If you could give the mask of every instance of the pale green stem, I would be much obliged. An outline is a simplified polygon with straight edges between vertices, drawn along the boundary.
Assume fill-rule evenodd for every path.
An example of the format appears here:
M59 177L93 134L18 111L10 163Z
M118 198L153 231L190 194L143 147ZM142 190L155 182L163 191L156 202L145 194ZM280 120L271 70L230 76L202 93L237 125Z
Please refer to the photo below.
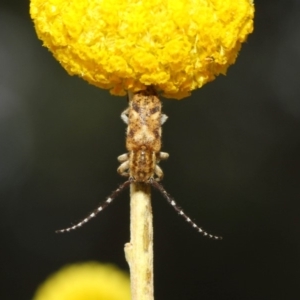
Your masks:
M125 244L125 256L130 268L131 288L131 300L154 300L153 275L153 229L151 199L151 189L149 184L143 183L133 182L130 187L130 242Z

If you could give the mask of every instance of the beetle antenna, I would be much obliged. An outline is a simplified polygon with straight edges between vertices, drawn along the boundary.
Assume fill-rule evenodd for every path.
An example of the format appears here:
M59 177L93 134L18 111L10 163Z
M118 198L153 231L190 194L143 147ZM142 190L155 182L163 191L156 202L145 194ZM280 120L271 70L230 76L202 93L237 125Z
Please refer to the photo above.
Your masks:
M123 183L115 190L111 193L109 197L94 210L85 218L76 224L70 227L63 229L57 230L54 232L58 233L62 233L67 232L78 229L80 227L88 222L109 205L126 187L128 187L133 180L131 178Z
M201 228L190 219L176 203L172 196L165 190L163 186L154 179L150 179L149 182L152 186L161 192L161 193L168 202L175 210L179 215L180 215L189 223L200 233L204 236L208 237L215 240L220 240L223 238L220 236L212 235Z

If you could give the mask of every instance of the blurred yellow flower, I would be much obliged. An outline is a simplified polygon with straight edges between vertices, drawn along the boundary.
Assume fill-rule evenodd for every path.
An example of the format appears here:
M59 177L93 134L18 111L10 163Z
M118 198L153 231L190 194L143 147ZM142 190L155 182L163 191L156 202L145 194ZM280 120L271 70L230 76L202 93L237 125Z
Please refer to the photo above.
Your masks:
M128 276L124 273L111 265L94 262L89 262L87 263L68 265L56 273L50 276L38 289L33 299L34 300L130 300L130 284Z
M31 0L30 12L33 19L38 36L50 50L66 70L72 75L79 75L90 83L102 88L109 89L113 94L124 95L127 90L136 91L143 89L148 85L153 85L167 97L180 99L189 95L191 91L214 79L217 74L225 74L228 67L234 63L241 46L253 29L254 8L252 0L71 0Z

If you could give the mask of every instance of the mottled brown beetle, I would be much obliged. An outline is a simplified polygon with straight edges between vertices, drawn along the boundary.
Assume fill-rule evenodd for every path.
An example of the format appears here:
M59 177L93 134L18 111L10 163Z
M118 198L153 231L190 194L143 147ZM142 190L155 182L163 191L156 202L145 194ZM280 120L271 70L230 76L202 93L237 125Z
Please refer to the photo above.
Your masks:
M136 93L130 97L129 106L121 115L122 120L127 124L126 145L128 152L119 156L118 159L121 164L118 169L119 174L130 178L122 184L96 209L84 219L73 226L57 231L58 232L66 232L77 229L93 218L116 198L118 194L133 182L139 182L149 184L158 189L174 209L189 223L202 234L216 240L222 239L222 237L211 235L195 224L181 209L176 203L174 199L170 196L159 182L163 177L163 171L158 165L160 161L168 158L169 154L161 151L161 136L162 132L161 125L167 120L167 116L161 113L161 103L154 89L150 86L148 89Z
M128 153L119 156L118 159L121 164L117 171L123 176L129 176L133 181L142 182L147 182L151 179L161 180L164 174L158 164L160 161L169 157L168 153L160 152L161 146L161 125L167 120L167 116L161 113L161 103L154 91L147 90L135 94L132 98L133 100L129 102L129 107L122 113L121 117L126 124L128 125L127 130L126 146Z

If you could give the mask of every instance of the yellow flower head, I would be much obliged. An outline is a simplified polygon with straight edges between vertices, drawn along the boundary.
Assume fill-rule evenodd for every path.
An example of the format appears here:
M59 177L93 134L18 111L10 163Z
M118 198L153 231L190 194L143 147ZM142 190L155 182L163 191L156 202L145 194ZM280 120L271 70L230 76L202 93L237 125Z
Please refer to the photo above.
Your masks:
M136 91L143 89L148 85L153 85L167 97L180 99L189 95L191 91L214 79L220 73L225 74L228 66L234 63L241 46L253 29L253 21L254 9L252 0L31 0L30 11L39 37L52 52L56 58L71 75L79 75L90 83L102 88L110 89L111 93L118 95L124 95L127 90Z
M115 300L130 300L130 283L127 275L114 267L110 265L106 265L93 262L88 262L90 263L77 264L66 266L46 280L46 282L41 285L34 296L33 300Z

